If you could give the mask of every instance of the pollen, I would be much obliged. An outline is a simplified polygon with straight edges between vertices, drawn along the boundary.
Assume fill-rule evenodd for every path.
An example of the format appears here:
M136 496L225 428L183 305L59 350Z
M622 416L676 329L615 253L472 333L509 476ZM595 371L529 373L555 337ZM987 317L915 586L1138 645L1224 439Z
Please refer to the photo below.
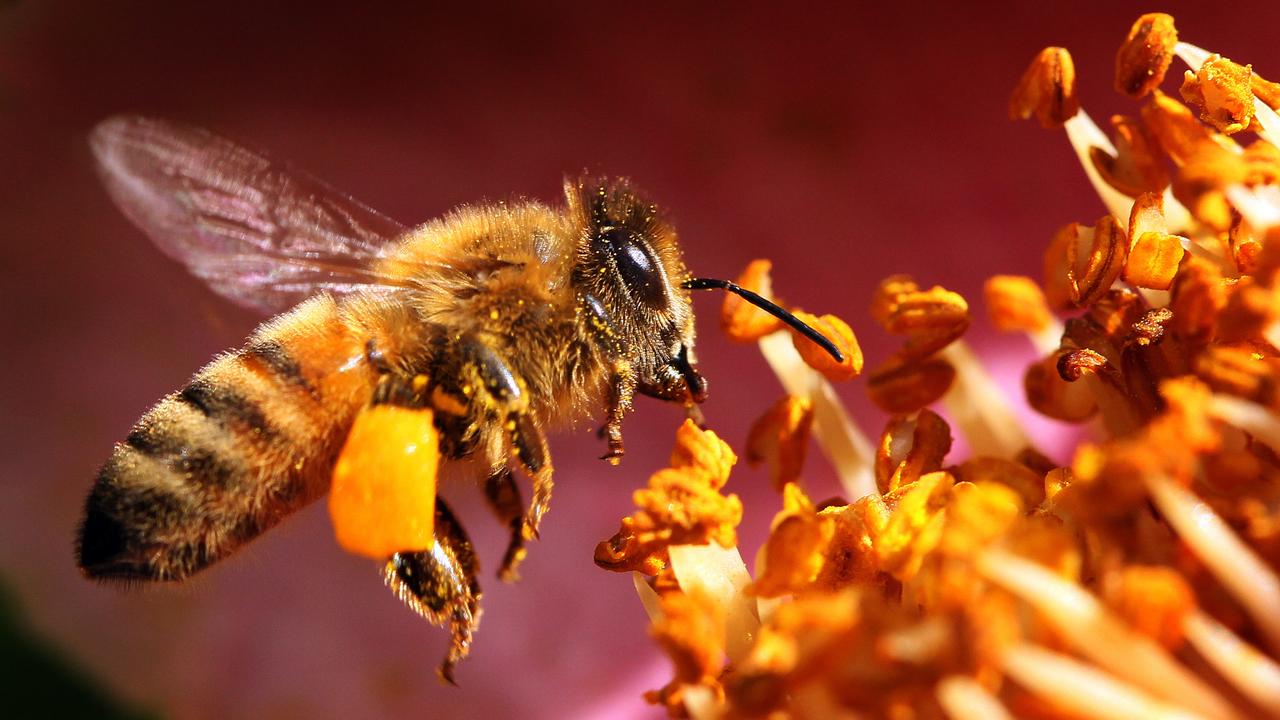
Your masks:
M1184 100L1199 111L1200 119L1224 134L1231 135L1250 128L1254 115L1254 96L1251 88L1252 67L1239 65L1219 56L1211 56L1196 72L1186 71L1180 93Z
M808 338L793 331L792 340L796 350L808 365L822 374L830 381L837 382L852 379L861 373L863 368L863 354L851 328L841 318L828 314L820 317L800 311L795 311L795 316L831 340L841 352L843 360L837 361L825 350Z
M329 500L329 510L338 542L347 552L382 560L398 552L429 550L434 543L436 480L439 458L439 437L433 423L433 413L426 409L411 409L388 405L376 405L365 409L357 417L334 467Z
M1163 13L1151 13L1142 16L1136 20L1118 51L1115 62L1115 90L1135 98L1143 97L1160 85L1171 65L1178 36L1173 17Z
M748 593L761 597L776 597L807 589L814 581L825 563L826 551L834 535L835 521L831 516L820 514L797 484L788 482L783 491L783 508L774 519L770 536L763 549L763 571L758 579L747 589Z
M1099 176L1114 189L1128 197L1135 197L1144 192L1160 192L1169 184L1170 176L1167 168L1168 160L1161 148L1140 120L1129 116L1117 115L1111 118L1114 135L1114 155L1097 146L1090 147L1088 156Z
M736 342L753 342L782 328L782 321L735 294L725 294L721 310L721 327L728 338ZM767 299L772 299L772 285L770 275L772 264L769 260L759 259L751 262L736 281L738 285Z
M1026 119L1034 115L1044 128L1060 128L1070 118L1078 112L1079 104L1076 94L1075 69L1070 53L1063 48L1051 47L1043 50L1035 57L1017 85L1009 104L1009 116L1013 119Z
M1185 254L1181 238L1163 233L1148 232L1136 238L1133 243L1124 267L1123 280L1137 287L1159 290L1166 290L1170 288L1177 270Z
M999 275L989 279L984 286L984 297L993 324L1002 331L1024 331L1037 332L1049 326L1053 320L1044 293L1032 279L1024 276Z
M729 447L712 432L700 430L690 421L686 421L679 432L670 467L651 476L648 487L634 492L633 499L638 511L623 520L617 534L597 546L594 557L597 565L615 571L638 571L652 575L666 568L670 561L667 552L670 546L716 542L724 547L736 546L736 527L742 518L742 504L736 495L722 495L720 491L737 459Z
M752 425L746 443L746 460L751 466L767 462L774 487L780 491L789 484L799 479L802 472L813 420L813 402L807 398L787 395L777 402Z

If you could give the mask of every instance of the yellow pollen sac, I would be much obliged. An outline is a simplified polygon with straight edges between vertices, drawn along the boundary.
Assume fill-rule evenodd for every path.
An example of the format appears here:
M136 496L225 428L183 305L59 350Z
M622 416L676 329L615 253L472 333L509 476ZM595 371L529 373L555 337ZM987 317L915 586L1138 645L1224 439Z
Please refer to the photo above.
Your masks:
M1075 71L1071 55L1064 48L1050 47L1041 51L1032 62L1017 85L1009 104L1009 115L1011 119L1026 119L1034 115L1044 128L1059 128L1079 111L1079 102L1076 93Z
M433 424L433 412L428 409L411 409L387 405L375 405L362 410L355 421L333 471L329 508L337 541L347 552L383 560L398 552L429 550L433 545L434 517L439 450L439 436Z
M1185 252L1180 239L1176 236L1155 232L1147 232L1134 239L1123 272L1123 280L1139 287L1161 290L1166 290L1171 286Z

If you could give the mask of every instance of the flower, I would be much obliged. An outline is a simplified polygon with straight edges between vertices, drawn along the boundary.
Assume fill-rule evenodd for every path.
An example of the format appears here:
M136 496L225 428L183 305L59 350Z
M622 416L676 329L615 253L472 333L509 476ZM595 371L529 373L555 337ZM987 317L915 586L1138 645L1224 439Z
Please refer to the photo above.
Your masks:
M1280 714L1280 330L1280 129L1274 118L1275 87L1243 66L1180 41L1171 16L1155 13L1138 19L1116 56L1116 88L1143 103L1135 117L1113 117L1114 145L1078 107L1072 58L1063 48L1048 48L1037 56L1013 93L1009 114L1065 129L1108 212L1092 224L1070 223L1051 236L1045 256L1043 289L1026 277L998 276L986 284L985 301L999 329L1026 334L1041 357L1028 368L1024 384L1031 405L1054 419L1091 425L1068 465L1058 465L1038 451L962 338L972 319L966 298L939 286L925 289L906 275L882 281L870 310L875 322L904 341L867 379L867 392L891 416L874 448L840 412L805 348L780 346L781 331L753 335L789 394L764 414L748 439L748 458L769 459L782 502L748 583L739 553L725 547L673 574L656 571L636 587L664 598L653 630L677 666L673 683L647 697L678 717L1009 717L1026 715L1239 717ZM805 435L810 422L851 496L814 505L802 488ZM1190 108L1159 89L1176 57L1190 65L1180 92ZM953 431L968 441L974 456L949 463ZM808 316L815 328L852 339L852 330ZM767 268L756 261L746 275L768 291ZM942 400L951 422L926 406ZM720 620L725 607L736 608L737 623ZM1243 132L1259 136L1246 148L1236 140ZM707 533L683 539L711 547ZM727 662L708 664L722 646ZM720 587L714 603L699 594Z

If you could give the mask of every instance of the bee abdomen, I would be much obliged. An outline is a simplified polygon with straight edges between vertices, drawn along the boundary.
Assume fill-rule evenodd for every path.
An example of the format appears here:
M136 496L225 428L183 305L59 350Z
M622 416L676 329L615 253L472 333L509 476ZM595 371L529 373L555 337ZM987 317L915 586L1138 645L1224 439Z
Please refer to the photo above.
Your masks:
M101 469L88 500L78 543L78 562L88 576L102 578L180 580L224 556L327 490L331 465L356 407L354 399L372 391L372 382L360 371L337 373L342 358L355 351L330 299L317 297L260 329L241 351L217 358L177 392L169 395L143 416Z

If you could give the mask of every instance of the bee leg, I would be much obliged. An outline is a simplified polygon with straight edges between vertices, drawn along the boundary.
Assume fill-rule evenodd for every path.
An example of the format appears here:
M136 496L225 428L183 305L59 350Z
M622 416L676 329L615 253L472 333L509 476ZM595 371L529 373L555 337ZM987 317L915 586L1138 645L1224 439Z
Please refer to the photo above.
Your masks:
M541 518L549 506L552 487L552 470L545 438L536 418L530 411L526 388L523 381L494 348L479 338L473 336L464 338L456 344L465 359L468 370L478 381L482 391L476 394L478 399L482 398L486 411L505 418L504 426L508 433L514 455L533 480L532 502L524 517L522 533L526 540L535 539Z
M537 539L540 521L549 506L553 485L552 468L544 434L536 419L530 414L513 414L508 425L511 435L511 440L515 455L522 467L532 479L532 497L529 507L525 512L521 532L525 540Z
M499 572L499 578L505 582L514 582L519 579L517 567L526 555L525 540L523 535L524 515L520 492L515 482L514 473L508 468L504 467L487 478L484 484L484 495L491 508L501 522L509 526L511 531L510 539Z
M628 363L620 362L615 365L610 382L606 399L607 419L602 431L608 443L608 451L600 458L606 460L612 465L618 465L625 452L621 426L625 412L631 408L631 402L637 387L635 374Z
M688 349L683 345L678 354L655 372L653 379L639 384L637 390L642 394L665 401L680 403L688 407L704 402L707 398L707 382L688 358Z
M705 418L698 404L699 400L691 392L684 376L675 367L667 366L659 370L656 381L651 382L639 383L636 389L639 394L658 399L663 401L683 404L686 411L686 416L699 427L705 429ZM702 386L705 393L705 382Z
M436 498L434 546L429 551L396 553L388 561L383 572L387 585L404 603L428 621L439 627L449 626L452 643L438 672L443 681L454 684L453 669L468 654L473 634L479 624L481 612L479 605L481 594L477 578L478 565L472 546L463 529L442 499Z

